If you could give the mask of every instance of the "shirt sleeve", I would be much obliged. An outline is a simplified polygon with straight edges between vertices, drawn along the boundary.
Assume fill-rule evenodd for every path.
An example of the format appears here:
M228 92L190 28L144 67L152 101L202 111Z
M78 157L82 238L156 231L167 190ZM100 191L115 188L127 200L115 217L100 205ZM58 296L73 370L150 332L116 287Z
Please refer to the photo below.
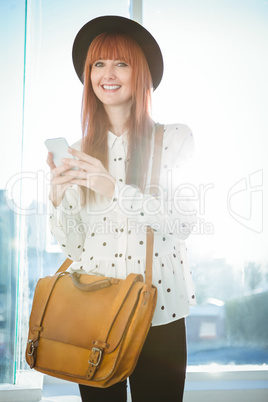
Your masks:
M59 207L55 208L51 202L49 208L50 208L49 225L51 232L57 240L62 251L65 254L74 261L79 261L81 255L83 251L83 247L85 240L85 232L83 229L80 213L81 209L77 188L74 186L66 190L64 197Z
M148 185L143 193L139 188L119 182L116 183L115 190L112 201L114 210L119 214L125 215L129 218L135 218L138 224L146 226L151 226L154 230L166 235L182 240L184 240L189 236L195 225L198 196L197 188L194 184L193 175L193 166L194 144L192 133L187 126L183 126L180 130L180 132L176 132L176 126L169 131L166 141L164 140L162 152L160 180L158 188L158 195L154 194L148 194L150 189Z

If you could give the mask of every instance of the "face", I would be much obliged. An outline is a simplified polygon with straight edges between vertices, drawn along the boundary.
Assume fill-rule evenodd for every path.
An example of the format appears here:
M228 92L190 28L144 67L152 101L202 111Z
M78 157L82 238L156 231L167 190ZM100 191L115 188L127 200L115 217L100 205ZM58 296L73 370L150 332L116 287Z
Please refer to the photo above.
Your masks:
M106 107L113 106L127 106L131 105L132 89L132 66L121 60L106 60L100 59L93 63L91 71L91 81L94 92L98 98Z

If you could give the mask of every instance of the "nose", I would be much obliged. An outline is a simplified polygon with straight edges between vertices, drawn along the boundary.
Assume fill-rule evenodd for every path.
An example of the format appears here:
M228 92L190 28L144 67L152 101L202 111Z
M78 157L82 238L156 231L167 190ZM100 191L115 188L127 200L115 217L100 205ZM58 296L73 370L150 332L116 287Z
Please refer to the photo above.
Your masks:
M110 80L115 79L115 71L113 66L111 65L107 65L105 69L104 76L105 79Z

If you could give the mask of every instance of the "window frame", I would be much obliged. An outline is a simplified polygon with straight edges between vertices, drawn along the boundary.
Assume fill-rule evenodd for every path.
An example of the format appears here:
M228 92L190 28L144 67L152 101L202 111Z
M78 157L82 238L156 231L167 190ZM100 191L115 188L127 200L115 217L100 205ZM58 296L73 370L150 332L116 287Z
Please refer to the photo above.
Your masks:
M185 389L184 402L201 402L214 401L223 402L227 400L230 402L237 402L238 398L244 402L251 402L256 399L259 402L266 402L268 394L268 376L267 369L264 365L259 367L253 366L201 366L199 367L188 367L187 371ZM27 370L19 373L17 377L17 383L14 385L6 385L4 384L0 386L0 400L5 400L5 402L26 400L30 402L42 399L42 393L44 386L58 386L62 385L63 380L47 376L37 372ZM130 397L127 401L130 402Z

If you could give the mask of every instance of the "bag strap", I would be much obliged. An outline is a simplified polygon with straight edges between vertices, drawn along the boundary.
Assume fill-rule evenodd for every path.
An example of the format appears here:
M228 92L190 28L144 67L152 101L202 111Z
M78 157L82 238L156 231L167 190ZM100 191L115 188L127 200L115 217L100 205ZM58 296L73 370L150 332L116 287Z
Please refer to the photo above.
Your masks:
M164 125L157 124L155 133L154 144L154 151L152 169L151 178L150 189L149 193L154 196L159 194L159 189L158 187L161 167L162 145L163 141ZM147 225L146 248L146 263L145 284L152 284L153 258L154 231L151 226Z
M72 260L68 258L67 258L60 267L55 274L55 275L61 272L62 272L66 271L73 262L73 260Z
M107 342L110 330L125 299L133 283L132 273L126 277L125 285L118 294L112 305L107 318L104 322L98 335L93 344L94 346L91 351L90 357L88 362L89 364L88 370L86 375L86 379L89 380L93 378L101 360L102 356L103 350L109 346ZM154 151L152 168L151 179L151 184L149 193L152 195L158 195L158 191L153 191L153 188L158 185L161 165L161 155L163 138L164 126L162 125L157 125L155 133L154 144ZM153 255L154 231L149 225L147 225L146 244L146 263L145 284L148 291L144 291L144 297L149 297L152 287L152 277ZM144 299L144 304L146 304L146 299Z
M154 151L152 168L150 188L149 194L153 195L158 195L158 188L161 166L161 160L163 137L164 129L164 125L158 123L156 126L154 142ZM154 231L148 224L147 228L146 241L146 263L145 284L152 284L152 276L153 254ZM60 267L56 273L57 274L61 272L66 271L73 262L71 259L67 258Z
M150 194L155 195L155 191L153 191L153 186L158 186L159 182L161 166L162 147L163 141L164 125L160 124L157 123L156 127L154 143L154 148L153 163L152 168L151 179ZM157 193L158 195L158 190Z
M102 356L103 350L110 347L109 343L107 343L110 332L117 317L129 294L131 289L137 281L143 281L142 275L132 273L128 275L124 282L124 287L123 285L111 305L111 307L107 313L107 315L103 321L102 325L98 334L93 342L93 347L90 354L89 361L88 360L89 365L86 376L86 379L89 380L93 377L97 369ZM146 303L146 299L144 296L144 304ZM121 328L122 334L123 336L123 328Z

